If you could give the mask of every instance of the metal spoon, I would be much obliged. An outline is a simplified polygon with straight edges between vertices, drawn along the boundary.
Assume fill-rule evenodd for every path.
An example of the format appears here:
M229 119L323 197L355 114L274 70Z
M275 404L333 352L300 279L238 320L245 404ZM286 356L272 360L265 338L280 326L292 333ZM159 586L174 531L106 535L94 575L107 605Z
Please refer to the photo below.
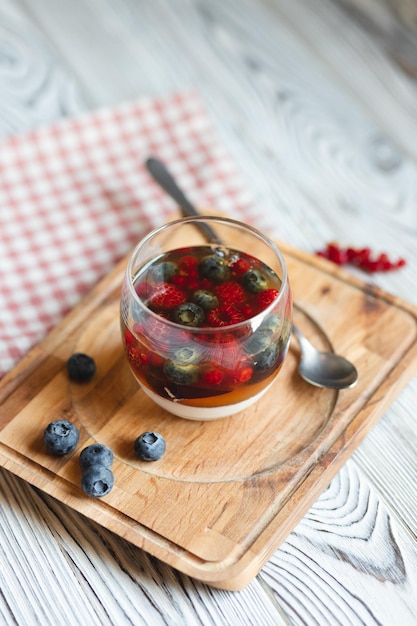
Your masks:
M301 377L314 386L336 389L342 389L354 386L358 379L358 373L354 365L343 357L331 352L321 352L314 347L293 323L292 330L299 343L301 354L298 370ZM146 167L154 179L179 205L184 216L201 216L198 211L185 195L163 163L157 159L150 157L146 162ZM204 233L209 241L220 244L221 242L214 231L206 223L199 226L204 228Z
M302 378L313 385L319 387L337 389L341 389L353 387L357 383L358 377L358 373L354 365L349 361L343 357L332 352L321 352L316 349L294 324L292 324L292 330L299 343L301 354L298 370Z

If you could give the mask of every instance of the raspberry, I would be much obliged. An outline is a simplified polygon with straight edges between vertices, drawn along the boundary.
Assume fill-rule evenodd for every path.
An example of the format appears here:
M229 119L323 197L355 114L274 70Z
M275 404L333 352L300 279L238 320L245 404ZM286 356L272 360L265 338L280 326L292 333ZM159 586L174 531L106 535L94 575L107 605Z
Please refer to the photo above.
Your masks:
M232 379L234 384L244 383L248 382L251 378L253 373L253 368L249 366L243 366L243 367L235 369L232 373Z
M202 278L201 282L199 286L200 288L208 291L212 291L213 287L213 283L207 278Z
M219 299L223 302L234 305L239 305L244 303L246 299L245 293L243 288L238 283L231 281L220 284L214 290Z
M200 285L200 283L199 279L191 276L189 276L187 281L186 284L186 288L192 291L194 291L198 289Z
M249 267L249 266L248 262L240 257L239 257L235 259L228 265L231 269L233 274L237 276L242 276L248 271Z
M254 311L250 305L246 303L240 308L241 315L242 314L244 318L244 319L248 319L254 316Z
M186 298L183 292L177 287L171 284L163 282L164 283L157 283L153 289L147 304L151 308L166 310L170 310L184 303Z
M207 339L210 345L227 344L228 348L233 349L237 346L239 346L236 337L233 333L219 333L214 334Z
M185 275L179 274L172 277L171 282L172 284L177 286L180 287L185 287L188 281L188 277Z
M202 382L203 382L210 385L217 385L221 383L223 379L223 374L220 370L215 368L212 368L207 370L202 373L201 378Z
M131 333L134 342L135 341L136 341L134 334L137 336L139 336L143 334L146 323L146 320L143 320L143 322L135 322L133 325L133 333ZM126 340L126 335L125 337L125 342Z
M135 284L135 290L140 299L146 301L149 296L150 296L152 289L151 285L147 282L141 282L137 284Z
M132 332L128 329L126 329L124 333L124 342L127 348L128 347L132 346L135 344L136 340Z
M258 312L262 311L270 305L274 300L279 293L277 289L271 288L263 291L256 295L255 300L255 307Z
M215 327L221 327L229 325L238 323L245 320L244 315L232 304L224 304L207 312L207 320L210 326Z
M200 285L200 281L195 277L191 275L185 275L181 274L173 277L171 282L172 284L185 289L192 290L192 291L198 289Z
M189 276L197 277L198 273L198 260L192 255L184 255L179 259L178 264L180 271L181 271Z
M149 365L153 366L154 367L160 367L162 366L164 362L164 358L162 356L155 352L150 351L149 354Z
M140 369L148 365L150 359L148 353L138 347L131 346L127 350L127 356L132 365L139 369Z

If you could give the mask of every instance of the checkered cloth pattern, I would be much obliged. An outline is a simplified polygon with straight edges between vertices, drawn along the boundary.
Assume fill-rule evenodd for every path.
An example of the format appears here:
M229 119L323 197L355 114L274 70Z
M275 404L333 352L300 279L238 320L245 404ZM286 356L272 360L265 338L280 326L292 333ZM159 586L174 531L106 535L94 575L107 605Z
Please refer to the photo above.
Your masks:
M232 161L222 145L198 96L188 92L157 99L148 98L81 115L26 134L9 138L0 144L0 376L4 375L34 345L84 296L145 233L173 216L175 204L151 178L143 163L151 155L162 159L192 199L202 207L214 206L226 214L250 221L253 203Z

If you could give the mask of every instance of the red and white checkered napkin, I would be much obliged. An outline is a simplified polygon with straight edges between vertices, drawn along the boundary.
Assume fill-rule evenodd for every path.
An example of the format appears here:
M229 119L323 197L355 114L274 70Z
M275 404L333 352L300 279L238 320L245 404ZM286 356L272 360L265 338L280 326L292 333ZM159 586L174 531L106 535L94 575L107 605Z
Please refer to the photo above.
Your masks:
M61 121L49 127L3 141L0 145L0 376L4 375L28 350L44 336L145 233L171 216L176 206L150 177L143 164L148 156L157 156L164 161L190 196L201 206L215 206L225 213L247 219L251 212L252 201L227 153L222 146L197 95L189 92L160 99L143 99Z

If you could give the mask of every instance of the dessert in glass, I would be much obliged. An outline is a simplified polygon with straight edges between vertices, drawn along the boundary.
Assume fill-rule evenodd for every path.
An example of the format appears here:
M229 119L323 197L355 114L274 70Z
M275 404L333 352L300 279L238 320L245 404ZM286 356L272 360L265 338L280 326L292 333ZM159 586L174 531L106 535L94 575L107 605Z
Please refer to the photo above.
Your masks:
M202 216L177 219L154 230L137 245L130 257L123 282L120 311L123 345L130 368L144 392L157 404L176 416L196 420L209 420L227 417L245 409L258 400L269 388L282 367L289 346L292 317L292 302L285 261L276 244L252 227L232 219Z

